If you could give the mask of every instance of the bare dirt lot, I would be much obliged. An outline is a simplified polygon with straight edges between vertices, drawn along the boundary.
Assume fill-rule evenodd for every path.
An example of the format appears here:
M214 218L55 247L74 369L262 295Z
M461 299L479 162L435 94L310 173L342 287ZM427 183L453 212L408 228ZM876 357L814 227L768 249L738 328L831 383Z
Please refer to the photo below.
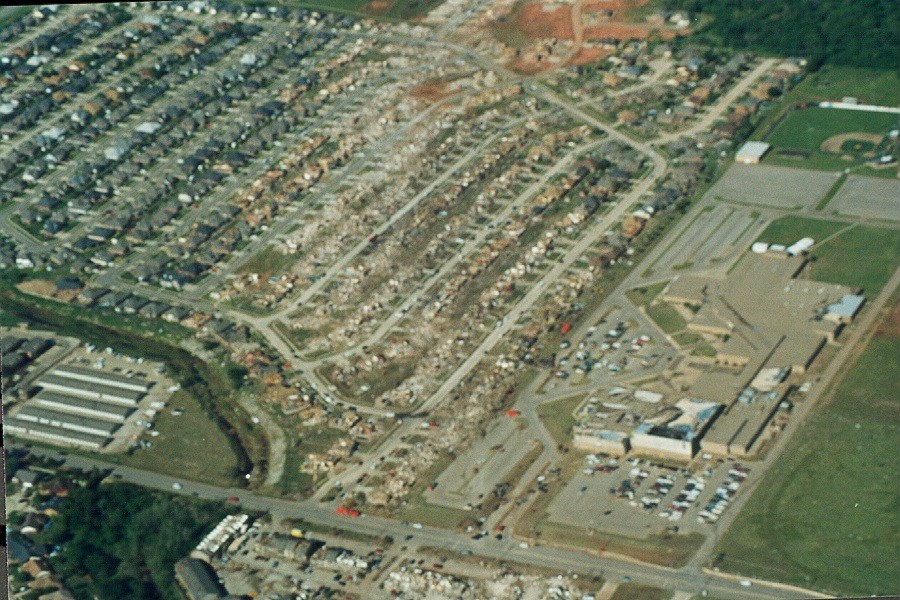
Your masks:
M516 23L516 27L529 38L536 39L549 38L570 40L574 38L572 26L571 7L565 6L548 9L541 3L529 3L524 6Z
M885 317L878 326L875 333L878 336L889 338L900 338L900 303L892 305Z
M828 210L833 210L845 214L857 216L900 221L900 181L878 178L851 176L840 188L828 205Z
M749 165L735 164L726 173L706 194L709 198L746 204L798 209L813 206L824 197L839 177L838 173L780 167L765 165Z
M55 298L56 287L53 282L46 280L41 280L37 279L23 282L17 285L18 289L25 293L49 298Z
M431 81L418 86L412 89L410 93L413 97L430 102L435 102L454 94L448 90L448 86L446 82L436 81Z

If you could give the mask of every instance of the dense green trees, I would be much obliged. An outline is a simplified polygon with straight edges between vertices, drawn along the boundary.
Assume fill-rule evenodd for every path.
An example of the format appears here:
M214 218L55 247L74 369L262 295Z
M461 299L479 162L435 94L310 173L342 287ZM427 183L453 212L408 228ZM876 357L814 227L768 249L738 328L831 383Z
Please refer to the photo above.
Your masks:
M48 543L62 546L62 551L52 559L53 567L78 598L112 598L181 599L174 578L174 563L188 554L196 544L228 511L227 506L151 491L127 484L117 483L74 488L66 499L45 535Z
M667 9L686 10L695 15L701 12L712 19L698 34L700 38L713 43L783 55L808 57L816 66L825 63L843 65L897 69L898 65L900 2L894 0L773 0L762 2L756 0L666 0Z

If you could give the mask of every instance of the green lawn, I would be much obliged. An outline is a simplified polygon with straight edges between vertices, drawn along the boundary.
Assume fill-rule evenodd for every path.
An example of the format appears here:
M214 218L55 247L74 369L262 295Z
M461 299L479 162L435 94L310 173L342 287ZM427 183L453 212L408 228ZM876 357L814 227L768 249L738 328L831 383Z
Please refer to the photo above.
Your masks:
M318 482L314 481L313 476L300 470L308 454L315 453L322 453L328 450L344 433L337 429L326 427L311 427L302 429L296 436L292 436L285 458L285 466L284 473L278 484L279 493L290 495L299 495L304 497L315 491L317 483L321 483L326 475L319 475Z
M850 227L846 223L793 216L789 216L772 222L758 237L758 241L779 244L791 244L803 237L811 237L819 244L812 252L813 261L807 275L814 280L862 288L870 297L879 291L900 263L900 231L865 225ZM842 232L829 241L822 243L827 237Z
M674 333L683 330L687 324L685 320L675 308L666 303L661 302L648 306L646 309L647 314L661 329L667 333Z
M896 459L900 440L900 382L898 375L899 338L876 336L839 386L833 400L814 414L798 433L720 542L720 568L739 574L777 580L841 595L891 594L900 589L900 569L894 559L900 554L900 486L897 482L900 475Z
M836 233L848 225L832 221L794 216L788 216L783 218L772 221L758 237L756 241L777 244L790 245L804 237L811 237L818 241Z
M132 455L117 457L116 461L132 467L175 476L183 476L217 485L228 486L235 485L240 466L225 434L209 416L195 397L180 390L173 395L166 410L161 411L155 420L155 429L161 434L157 437L146 438L153 442L153 448L136 450ZM186 409L182 416L173 416L168 407L180 407Z
M694 344L703 340L704 338L700 335L694 332L690 331L685 331L674 335L673 338L679 346L688 346Z
M270 276L283 274L287 269L287 267L297 260L297 255L287 254L283 253L272 246L267 246L252 257L245 263L241 267L238 271L239 274L257 273L261 279L265 279Z
M839 100L847 96L857 97L860 103L881 105L900 106L900 78L896 71L827 65L798 84L792 94L797 97L807 100Z
M645 287L634 288L625 292L626 297L633 303L638 306L645 306L651 303L659 295L669 282L664 280L663 282Z
M714 347L707 343L703 343L692 350L691 353L692 356L697 356L709 358L713 358L718 354Z
M543 424L554 439L558 445L568 445L571 441L571 434L575 419L573 412L584 399L585 395L579 395L572 398L566 398L542 404L537 407L537 413Z
M812 279L862 288L868 296L874 296L884 285L896 269L900 260L900 231L869 226L858 226L846 231L813 251L815 261L811 266L810 275Z
M861 132L885 135L898 124L898 115L882 113L812 107L791 112L766 139L776 150L780 148L818 152L822 143L831 136L844 133Z
M838 101L847 96L857 97L860 103L893 106L900 106L900 77L895 70L882 70L826 65L818 71L807 76L782 98L763 119L752 136L754 140L764 139L785 109L802 102Z
M670 591L650 586L631 583L622 583L617 588L609 600L668 600L674 594Z

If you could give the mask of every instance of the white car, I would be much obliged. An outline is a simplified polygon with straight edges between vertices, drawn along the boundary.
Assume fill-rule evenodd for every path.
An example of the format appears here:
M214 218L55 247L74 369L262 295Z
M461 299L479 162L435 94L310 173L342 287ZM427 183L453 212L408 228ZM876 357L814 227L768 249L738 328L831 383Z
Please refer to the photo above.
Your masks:
M182 489L183 488L182 484L178 482L174 482L172 485L172 489L178 491Z
M752 582L749 580L743 579L745 580L740 580L740 585L744 587L750 587L752 586Z
M418 523L415 523L411 526L415 529L421 529L423 528L422 524Z

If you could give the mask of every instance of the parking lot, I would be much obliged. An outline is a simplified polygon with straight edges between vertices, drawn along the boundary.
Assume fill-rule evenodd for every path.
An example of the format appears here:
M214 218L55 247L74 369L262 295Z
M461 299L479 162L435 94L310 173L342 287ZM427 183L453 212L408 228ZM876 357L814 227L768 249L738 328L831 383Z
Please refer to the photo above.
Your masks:
M692 531L708 533L711 526L727 508L729 502L739 490L749 471L733 462L695 460L690 468L680 469L656 465L645 459L613 459L591 454L584 461L583 468L549 505L550 521L577 527L583 527L629 537L644 537L655 534L670 526L677 526L681 532Z
M829 211L835 211L842 214L896 221L900 221L900 181L878 178L850 176L840 188L825 209Z
M562 342L555 362L556 368L553 376L544 387L544 391L556 394L584 387L599 386L613 382L653 376L661 372L677 353L645 317L632 308L614 308L587 330L585 338L573 346L568 342Z
M712 188L707 192L706 197L739 203L790 209L810 208L823 198L839 177L839 173L779 167L766 165L752 165L734 164Z
M675 238L667 248L666 252L650 264L654 277L673 277L686 271L694 271L727 264L745 250L765 223L767 219L758 212L748 208L715 202L711 202L703 212L698 213L680 235Z

